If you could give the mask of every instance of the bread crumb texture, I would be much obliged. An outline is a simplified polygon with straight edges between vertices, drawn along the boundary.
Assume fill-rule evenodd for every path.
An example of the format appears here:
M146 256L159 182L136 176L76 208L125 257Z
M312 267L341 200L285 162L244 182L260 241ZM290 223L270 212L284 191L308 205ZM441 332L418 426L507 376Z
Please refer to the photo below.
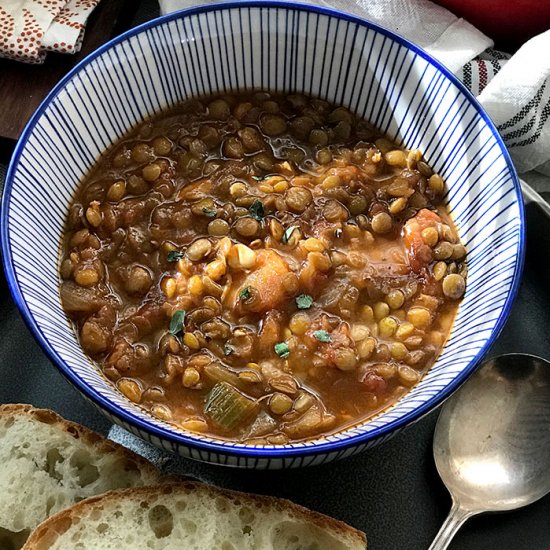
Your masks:
M67 421L50 411L42 410L25 405L1 405L0 410L0 500L0 546L2 550L20 547L29 532L48 517L85 498L118 488L150 485L158 480L156 469L143 459L123 448L82 427Z
M367 547L364 534L342 523L279 499L235 493L192 482L166 486L120 491L86 501L52 518L37 529L23 550L56 550L101 548L105 550L147 549L178 550L300 550L362 550Z

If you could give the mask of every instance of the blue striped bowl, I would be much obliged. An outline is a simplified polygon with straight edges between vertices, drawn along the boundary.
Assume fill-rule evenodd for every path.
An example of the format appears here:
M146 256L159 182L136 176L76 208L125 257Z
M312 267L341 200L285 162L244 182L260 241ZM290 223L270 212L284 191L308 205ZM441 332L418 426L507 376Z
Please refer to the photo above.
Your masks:
M18 144L7 176L2 209L2 250L8 281L16 302L35 337L67 378L116 423L161 447L194 459L250 468L278 468L317 464L354 454L379 443L435 407L465 380L501 330L518 287L524 251L522 200L519 185L507 151L487 115L452 74L416 46L378 26L347 15L321 8L277 2L246 2L196 8L167 16L128 32L91 54L57 85L32 118ZM450 339L438 361L418 385L390 409L367 422L333 435L283 446L259 447L233 443L182 431L151 416L122 397L84 355L60 306L58 273L60 238L70 201L80 180L107 147L140 121L193 95L252 88L317 96L348 107L373 123L392 140L423 151L427 160L448 184L447 200L468 252L469 272L468 287Z

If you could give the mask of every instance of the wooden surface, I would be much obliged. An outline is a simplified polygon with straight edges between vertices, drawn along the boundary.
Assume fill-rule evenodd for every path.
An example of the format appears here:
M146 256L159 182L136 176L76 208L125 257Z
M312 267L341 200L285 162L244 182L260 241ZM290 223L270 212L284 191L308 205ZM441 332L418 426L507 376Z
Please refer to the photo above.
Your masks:
M78 54L74 55L48 53L45 63L41 65L31 65L0 58L0 143L3 148L9 146L10 141L17 140L29 118L54 85L77 63L91 52L110 39L128 28L139 4L138 0L102 0L89 18L82 48Z

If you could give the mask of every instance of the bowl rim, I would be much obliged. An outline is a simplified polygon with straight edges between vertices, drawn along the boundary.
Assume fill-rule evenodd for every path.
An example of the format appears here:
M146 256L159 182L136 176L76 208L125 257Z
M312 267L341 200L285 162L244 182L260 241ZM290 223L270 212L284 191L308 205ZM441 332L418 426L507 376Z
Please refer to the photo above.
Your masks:
M440 62L411 41L378 24L339 10L298 2L289 2L278 0L237 0L188 8L164 15L133 28L110 40L88 55L58 82L41 103L26 125L15 147L6 176L0 207L0 233L3 261L8 287L25 323L47 356L68 380L85 396L121 423L146 432L177 447L181 445L192 449L245 458L268 459L321 455L356 447L399 430L416 421L439 405L457 389L475 369L501 332L508 317L518 292L525 259L525 222L524 203L518 177L509 153L494 123L472 94L455 75ZM519 208L519 242L511 287L491 335L465 369L450 383L420 406L398 418L371 431L328 442L321 439L313 444L301 446L283 446L249 447L229 441L204 441L186 433L176 435L150 423L117 406L86 383L70 369L44 335L32 315L20 289L13 264L8 226L8 214L14 175L18 167L21 154L35 126L43 113L65 86L80 70L112 47L135 35L177 19L210 12L244 8L277 8L289 11L306 11L346 21L375 31L395 41L428 61L458 88L488 127L496 140L510 172Z

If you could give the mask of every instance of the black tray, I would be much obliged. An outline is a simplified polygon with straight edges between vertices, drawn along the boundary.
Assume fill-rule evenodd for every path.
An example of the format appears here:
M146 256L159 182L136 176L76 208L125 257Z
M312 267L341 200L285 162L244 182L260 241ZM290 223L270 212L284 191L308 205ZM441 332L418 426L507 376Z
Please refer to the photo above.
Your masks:
M434 411L386 443L356 457L323 466L290 471L258 472L237 470L203 464L187 460L167 460L165 466L225 487L286 497L298 503L345 521L366 532L371 550L417 550L427 549L450 508L450 498L435 469L431 448L433 431L438 412ZM106 435L112 425L70 386L42 352L24 324L12 300L2 273L0 281L0 403L22 402L53 409L70 419L80 422ZM550 359L550 290L547 259L550 254L550 207L530 188L525 186L528 243L525 270L519 295L503 332L490 351L490 355L512 352L528 352ZM484 549L514 550L544 548L550 546L550 495L529 507L507 514L482 516L470 520L461 530L451 545L452 550L471 550Z

